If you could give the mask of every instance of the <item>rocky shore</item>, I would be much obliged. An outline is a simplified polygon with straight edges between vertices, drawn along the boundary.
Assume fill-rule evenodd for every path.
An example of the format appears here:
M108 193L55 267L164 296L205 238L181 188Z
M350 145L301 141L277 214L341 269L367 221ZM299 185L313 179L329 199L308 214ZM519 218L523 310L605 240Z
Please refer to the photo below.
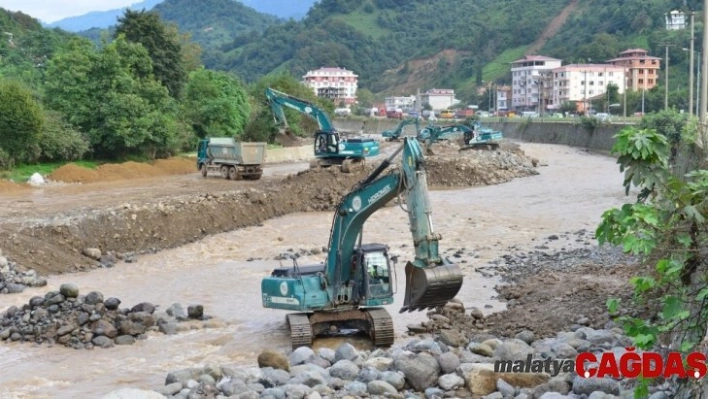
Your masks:
M0 316L0 340L12 342L28 342L38 344L61 345L77 349L109 348L115 345L130 345L141 339L146 339L151 331L166 334L175 334L181 331L197 328L224 327L223 323L204 314L203 305L189 305L186 310L177 302L164 311L157 311L158 306L145 302L136 305L131 308L120 308L121 300L114 297L104 299L102 292L92 291L85 295L79 295L79 288L73 284L62 284L59 291L49 291L43 296L35 296L26 304L21 307L12 306Z

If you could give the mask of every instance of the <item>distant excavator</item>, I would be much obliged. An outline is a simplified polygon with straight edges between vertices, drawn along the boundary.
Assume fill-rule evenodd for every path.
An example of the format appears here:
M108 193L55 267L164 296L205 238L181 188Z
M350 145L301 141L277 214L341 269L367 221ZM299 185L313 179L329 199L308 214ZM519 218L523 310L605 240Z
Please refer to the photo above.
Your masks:
M306 115L318 122L319 128L314 134L314 149L315 159L310 163L311 168L339 166L344 173L349 173L355 169L361 168L365 165L366 158L378 155L380 151L378 142L372 138L360 137L343 137L334 127L326 113L314 104L268 87L264 93L275 120L287 132L288 126L283 107L287 107Z
M404 136L403 144L367 177L356 185L338 204L331 227L327 256L324 263L312 265L298 265L295 259L293 267L276 268L261 284L262 304L266 308L296 311L287 316L293 348L311 345L314 337L333 331L351 329L367 332L375 346L389 346L395 341L392 318L383 306L394 303L396 276L387 245L375 243L362 244L364 224L369 217L404 192L415 251L415 259L408 262L405 268L406 280L404 302L400 312L420 311L443 306L457 295L463 283L463 276L458 266L440 255L438 245L441 236L433 231L430 202L428 196L427 181L422 150L416 138ZM395 157L402 152L402 165L382 176Z
M503 137L501 132L488 128L483 127L478 124L473 124L471 127L464 124L457 124L453 125L439 126L430 125L425 128L421 129L418 135L418 139L425 142L426 155L435 155L432 149L435 142L446 140L462 135L463 144L460 146L459 151L463 151L472 149L491 150L495 150L499 148L499 142Z
M397 127L391 130L386 130L381 133L382 137L384 137L388 142L394 141L398 141L401 137L403 133L405 127L409 125L415 124L415 131L417 135L420 130L420 125L419 118L409 118L401 121L397 126Z

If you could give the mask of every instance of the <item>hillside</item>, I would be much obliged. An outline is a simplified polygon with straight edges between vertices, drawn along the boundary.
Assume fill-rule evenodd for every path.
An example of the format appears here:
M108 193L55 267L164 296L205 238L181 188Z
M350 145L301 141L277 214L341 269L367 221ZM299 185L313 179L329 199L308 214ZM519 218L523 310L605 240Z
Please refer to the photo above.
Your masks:
M131 6L105 11L95 11L82 15L67 18L45 25L50 28L59 28L71 32L78 32L88 30L94 28L106 28L116 24L118 18L123 14L125 9L138 10L144 9L149 10L164 0L145 0L141 2L133 4Z
M65 18L45 26L51 28L57 27L70 32L79 32L97 29L106 29L116 24L117 18L121 16L125 9L138 10L144 9L150 10L165 0L145 0L130 6L106 11L95 11L82 15ZM240 3L236 0L228 1L234 3L243 4L259 12L275 18L288 19L292 18L298 20L303 19L316 0L241 0ZM200 24L198 19L186 13L182 14L179 6L176 11L174 5L169 5L165 8L172 9L171 13L173 20L182 19L190 19L188 25ZM187 10L204 2L188 2L194 4L187 4ZM246 13L239 18L246 18L246 15L255 16L251 13ZM263 16L256 16L257 19L263 19ZM234 10L239 11L237 6Z
M21 12L11 12L0 8L0 45L0 78L9 78L21 80L36 89L42 84L42 78L46 61L50 59L59 46L69 38L71 34L55 29L44 29L39 21Z

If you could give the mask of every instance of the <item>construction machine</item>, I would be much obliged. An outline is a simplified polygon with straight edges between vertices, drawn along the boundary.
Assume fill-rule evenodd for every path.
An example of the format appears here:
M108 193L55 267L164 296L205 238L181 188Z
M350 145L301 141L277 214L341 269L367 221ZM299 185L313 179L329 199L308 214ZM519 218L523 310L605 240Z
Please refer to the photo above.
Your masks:
M363 167L367 157L376 156L380 152L378 142L372 138L360 137L343 137L334 127L326 113L314 104L268 87L265 92L266 98L271 109L276 122L284 127L284 131L288 129L287 121L283 107L288 107L308 116L318 122L319 128L314 134L314 149L315 159L310 163L311 168L326 167L338 165L344 173L348 173L357 168Z
M384 138L389 142L394 141L398 141L401 137L403 133L405 127L412 124L415 124L415 130L416 134L419 132L420 128L419 118L411 118L405 119L400 122L395 129L390 130L386 130L381 133Z
M426 154L433 155L432 147L434 143L444 140L447 140L453 137L461 134L466 137L474 134L472 129L466 125L462 124L439 126L431 124L430 125L420 130L417 137L419 141L425 142Z
M311 345L314 337L330 332L351 329L367 332L375 346L389 346L395 341L392 318L383 306L394 302L395 272L387 245L378 243L363 243L363 225L369 217L399 195L404 194L415 251L415 258L405 265L406 284L403 305L399 312L421 311L443 306L457 295L462 285L463 276L458 266L440 255L438 245L441 236L433 231L423 153L416 138L404 137L403 144L366 178L360 182L341 200L336 209L331 228L327 255L324 263L312 265L298 265L295 259L293 266L277 268L261 283L262 303L265 308L296 311L286 316L293 348ZM383 174L397 155L402 152L402 165Z
M478 121L472 125L473 133L464 135L464 144L459 151L463 151L471 149L494 150L499 149L499 141L503 139L503 135L502 132L483 126Z

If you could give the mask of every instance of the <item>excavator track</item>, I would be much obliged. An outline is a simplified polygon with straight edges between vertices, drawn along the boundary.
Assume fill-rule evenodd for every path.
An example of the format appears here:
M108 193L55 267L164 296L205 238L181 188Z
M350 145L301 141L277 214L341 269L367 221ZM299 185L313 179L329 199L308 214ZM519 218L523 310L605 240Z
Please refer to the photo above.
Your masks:
M372 309L368 309L367 311L369 322L369 327L370 329L369 334L372 339L374 346L389 346L393 344L394 340L394 334L393 321L391 316L384 308L376 308Z
M287 321L289 326L292 348L295 349L302 346L311 346L313 339L313 334L309 319L306 313L287 314Z

